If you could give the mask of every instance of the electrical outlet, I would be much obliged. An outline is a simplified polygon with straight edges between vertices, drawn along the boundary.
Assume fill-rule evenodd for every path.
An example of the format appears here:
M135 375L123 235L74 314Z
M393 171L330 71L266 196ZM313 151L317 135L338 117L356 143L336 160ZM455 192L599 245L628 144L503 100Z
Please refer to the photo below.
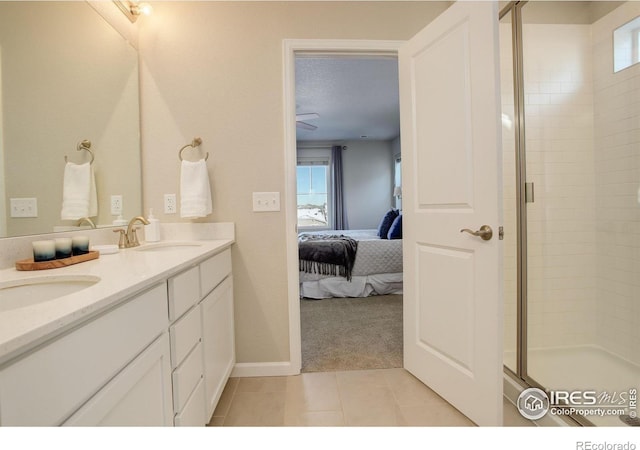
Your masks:
M123 208L123 200L122 195L111 195L111 215L117 216L122 214Z
M176 194L164 194L164 213L167 214L176 214L177 212L177 205Z
M16 218L25 218L36 217L38 216L37 205L37 198L10 198L10 213L11 217Z

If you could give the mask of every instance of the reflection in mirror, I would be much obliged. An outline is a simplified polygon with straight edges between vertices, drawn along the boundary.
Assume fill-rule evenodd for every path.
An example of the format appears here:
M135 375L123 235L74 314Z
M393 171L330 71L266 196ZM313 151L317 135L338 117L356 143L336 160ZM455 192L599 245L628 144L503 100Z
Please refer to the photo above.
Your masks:
M89 151L75 151L84 139L90 141L94 160L92 164L97 194L97 213L91 216L92 221L99 226L112 224L111 196L122 196L122 216L128 218L142 213L139 122L138 67L137 51L85 1L0 2L0 176L0 238L64 230L77 225L78 220L61 220L65 155L70 163L83 164L92 160Z

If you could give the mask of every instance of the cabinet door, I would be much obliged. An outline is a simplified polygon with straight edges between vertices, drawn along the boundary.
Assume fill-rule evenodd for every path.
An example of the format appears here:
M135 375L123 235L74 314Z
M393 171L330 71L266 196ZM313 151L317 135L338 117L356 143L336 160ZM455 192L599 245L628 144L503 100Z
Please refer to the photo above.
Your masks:
M205 376L205 394L207 410L207 419L211 417L235 362L233 300L232 277L229 276L201 302L203 327L204 372Z
M121 372L64 423L63 426L171 426L173 422L173 414L171 390L171 376L169 339L166 331Z
M121 371L166 330L167 318L167 292L166 283L160 283L154 287L79 327L49 342L42 347L12 362L0 371L0 426L49 426L60 425Z

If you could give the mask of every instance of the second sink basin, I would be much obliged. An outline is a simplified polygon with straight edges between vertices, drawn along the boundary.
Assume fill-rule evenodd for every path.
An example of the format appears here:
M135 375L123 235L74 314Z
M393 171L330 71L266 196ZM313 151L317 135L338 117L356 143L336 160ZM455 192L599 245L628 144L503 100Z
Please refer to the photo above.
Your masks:
M9 281L0 282L0 312L7 311L50 301L79 291L87 288L100 281L100 277L88 275L70 275L66 276L41 276Z
M181 242L172 241L168 242L162 242L147 244L135 248L136 251L149 252L169 251L182 250L200 246L203 244L196 242Z

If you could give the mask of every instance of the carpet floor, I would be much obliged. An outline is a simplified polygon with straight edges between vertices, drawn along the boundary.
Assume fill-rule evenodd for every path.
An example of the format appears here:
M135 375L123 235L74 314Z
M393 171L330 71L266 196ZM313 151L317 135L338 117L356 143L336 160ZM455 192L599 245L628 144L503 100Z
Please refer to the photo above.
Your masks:
M402 295L386 295L363 298L334 298L318 300L301 299L302 372L334 371L389 368L403 367L402 304Z

